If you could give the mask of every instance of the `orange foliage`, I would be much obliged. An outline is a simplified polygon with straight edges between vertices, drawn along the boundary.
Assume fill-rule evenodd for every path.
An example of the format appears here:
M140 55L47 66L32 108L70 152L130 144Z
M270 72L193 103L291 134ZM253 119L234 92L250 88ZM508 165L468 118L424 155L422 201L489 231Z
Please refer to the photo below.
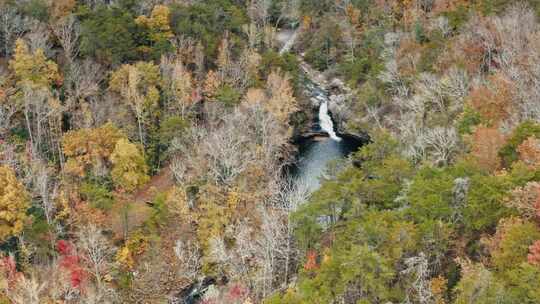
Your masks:
M519 145L517 150L519 153L519 159L527 165L532 168L540 168L540 140L534 137L530 137Z
M430 283L430 288L435 300L435 304L443 304L447 302L444 299L447 287L447 279L441 276L440 276L433 278Z
M307 252L307 254L306 261L304 265L304 270L311 271L311 270L315 270L319 268L319 266L317 262L317 252L313 250L311 250Z
M107 214L103 211L99 209L91 207L90 205L85 202L79 202L75 204L75 205L71 213L74 221L77 226L81 226L83 227L92 224L96 225L100 227L105 227L109 221Z
M496 128L479 125L475 130L470 139L472 147L470 152L474 159L480 167L489 171L494 171L500 168L501 160L498 154L499 150L506 142L506 137Z
M413 39L411 38L401 39L401 41L396 55L398 67L398 70L401 75L405 77L412 76L416 74L416 67L421 57L422 50L422 46Z
M474 87L469 96L469 101L475 110L477 110L482 116L482 117L495 126L499 125L504 120L509 118L512 108L512 100L515 93L513 87L512 82L506 79L501 74L497 74L489 77L489 84Z
M438 15L447 12L453 11L457 9L458 7L462 6L466 7L470 6L471 2L470 0L435 0L433 4L433 7L431 12L435 15Z
M348 18L350 23L353 27L358 28L361 24L360 25L361 12L360 10L354 7L354 5L350 4L346 6L346 14Z
M55 1L51 1L51 4L49 8L49 13L53 20L54 19L59 19L65 17L71 13L75 7L76 5L76 1L74 0L53 0Z
M540 266L540 240L536 240L530 247L529 245L529 253L527 257L527 259L528 263L535 265Z

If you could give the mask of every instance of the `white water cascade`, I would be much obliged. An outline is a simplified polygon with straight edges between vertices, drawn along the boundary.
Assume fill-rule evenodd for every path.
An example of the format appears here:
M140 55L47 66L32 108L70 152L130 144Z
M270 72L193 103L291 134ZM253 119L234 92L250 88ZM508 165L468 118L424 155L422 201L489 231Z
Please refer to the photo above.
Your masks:
M341 138L335 133L333 123L331 118L328 112L328 100L324 100L321 104L319 108L319 120L320 126L322 130L329 134L330 138L336 141L341 141Z

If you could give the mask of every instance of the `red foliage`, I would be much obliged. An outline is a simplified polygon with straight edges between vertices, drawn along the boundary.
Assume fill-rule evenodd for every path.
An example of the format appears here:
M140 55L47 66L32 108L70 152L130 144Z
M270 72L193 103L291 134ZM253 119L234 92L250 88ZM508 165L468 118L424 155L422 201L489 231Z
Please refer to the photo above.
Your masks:
M58 252L62 255L70 255L73 249L72 245L68 242L64 240L59 240L56 245L57 249Z
M8 287L13 287L14 285L22 275L17 269L16 264L14 257L10 255L1 259L0 260L0 268L4 273L6 280L7 278Z
M59 240L56 245L57 249L61 256L59 263L60 267L65 270L69 273L70 283L72 287L80 289L84 280L86 276L86 273L80 264L80 258L75 252L74 248L72 244L64 240Z
M471 154L474 158L479 166L486 170L491 171L499 169L501 163L498 154L499 149L506 143L506 137L496 128L479 125L475 130L471 137Z
M536 265L540 265L540 240L538 240L534 242L533 245L529 246L529 253L527 257L528 262L531 264Z
M304 265L304 269L307 270L313 270L318 269L319 266L317 262L317 252L313 250L309 250L307 254L306 262Z
M230 301L237 301L242 299L246 296L248 292L245 287L239 284L235 284L229 289L227 297Z

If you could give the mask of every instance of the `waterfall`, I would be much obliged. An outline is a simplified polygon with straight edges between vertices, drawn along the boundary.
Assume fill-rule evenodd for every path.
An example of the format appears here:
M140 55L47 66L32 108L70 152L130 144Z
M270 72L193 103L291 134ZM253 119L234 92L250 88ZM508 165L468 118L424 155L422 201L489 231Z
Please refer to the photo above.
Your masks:
M341 141L341 138L337 136L334 130L333 123L331 118L328 112L328 100L324 100L321 104L319 108L319 122L322 130L323 130L328 133L331 138L336 141Z
M294 44L297 38L299 30L297 29L292 33L290 37L285 43L279 52L280 55L282 55L286 52L289 52Z

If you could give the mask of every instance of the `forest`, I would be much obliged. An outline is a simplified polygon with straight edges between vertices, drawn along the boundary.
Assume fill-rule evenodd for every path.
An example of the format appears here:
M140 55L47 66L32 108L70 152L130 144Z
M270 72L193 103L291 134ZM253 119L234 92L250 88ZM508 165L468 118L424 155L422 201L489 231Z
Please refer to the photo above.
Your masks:
M96 304L100 303L207 304L540 304L540 0L0 0L0 304Z

